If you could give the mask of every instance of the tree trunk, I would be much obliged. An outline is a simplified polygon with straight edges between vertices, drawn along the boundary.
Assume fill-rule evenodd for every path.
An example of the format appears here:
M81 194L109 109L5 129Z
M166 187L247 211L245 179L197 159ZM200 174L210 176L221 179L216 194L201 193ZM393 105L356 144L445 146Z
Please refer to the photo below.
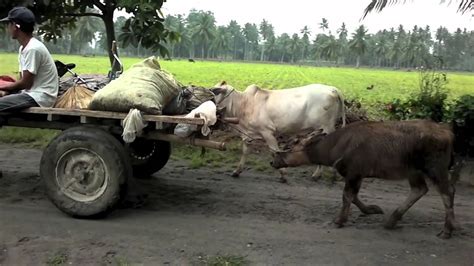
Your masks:
M360 55L358 55L357 58L356 64L356 68L359 68L360 64Z
M264 59L265 44L266 43L263 43L262 48L261 54L260 61L263 61Z
M233 55L233 60L237 59L236 58L236 48L237 50L236 43L236 39L234 36L234 40Z
M117 62L114 66L114 58L112 50L112 44L114 40L116 40L115 36L114 25L113 17L114 15L114 7L107 5L106 10L103 10L103 14L102 18L104 22L106 30L107 43L108 53L110 64L113 72L119 69L120 67L118 63ZM118 50L117 52L117 57L118 55Z
M247 55L247 44L248 46L247 41L245 41L243 51L243 59L245 62Z

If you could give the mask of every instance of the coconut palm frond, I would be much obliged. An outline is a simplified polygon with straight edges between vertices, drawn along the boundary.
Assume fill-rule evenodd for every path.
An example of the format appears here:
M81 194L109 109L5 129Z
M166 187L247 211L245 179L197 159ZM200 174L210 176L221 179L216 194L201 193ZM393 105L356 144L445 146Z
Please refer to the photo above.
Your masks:
M364 11L363 18L365 18L367 14L373 11L374 10L378 12L379 12L384 9L387 5L392 5L397 4L401 2L405 3L407 1L405 0L372 0L370 4L368 5Z
M458 7L458 12L461 12L463 14L466 12L474 10L474 0L461 0L460 3L460 5Z
M364 19L367 15L369 13L373 11L379 12L385 8L386 6L400 3L404 3L408 0L372 0L366 8L365 8L362 19ZM474 9L474 0L458 0L460 3L458 7L458 12L462 13L463 14L469 11L473 11ZM441 4L447 1L445 0L441 0L440 2Z

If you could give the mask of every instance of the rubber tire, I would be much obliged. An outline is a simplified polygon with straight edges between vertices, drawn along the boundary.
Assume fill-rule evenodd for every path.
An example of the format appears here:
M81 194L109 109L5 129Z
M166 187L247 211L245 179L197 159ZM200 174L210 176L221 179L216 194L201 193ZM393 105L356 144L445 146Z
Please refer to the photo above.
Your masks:
M101 129L84 126L80 126L66 130L54 138L48 145L42 155L40 167L40 175L45 185L46 193L55 206L65 213L74 217L85 218L103 217L116 208L118 204L126 195L127 181L132 175L132 168L127 153L123 146L117 139L107 132ZM77 201L69 197L62 192L56 180L55 173L56 165L60 157L69 150L75 148L86 148L98 154L105 163L109 176L108 185L102 195L98 198L89 202L83 202Z
M129 155L131 158L134 178L145 179L150 178L152 175L162 169L167 163L170 157L171 153L171 145L168 141L150 140L142 139L138 139L134 142L128 146L129 151ZM152 144L155 145L155 150L149 159L141 161L137 159L133 158L132 153L133 153L134 145L137 145L138 142L140 145L151 146Z

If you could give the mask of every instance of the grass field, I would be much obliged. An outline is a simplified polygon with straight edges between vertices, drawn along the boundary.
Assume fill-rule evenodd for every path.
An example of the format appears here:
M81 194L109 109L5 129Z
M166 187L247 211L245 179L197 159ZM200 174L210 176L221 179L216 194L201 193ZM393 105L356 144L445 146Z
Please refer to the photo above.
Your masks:
M264 88L275 89L288 88L313 83L321 83L335 86L341 89L346 98L358 99L370 109L381 103L385 103L394 98L404 98L418 88L419 74L415 71L411 72L361 68L362 69L346 68L313 67L303 66L247 63L213 62L199 62L193 63L183 60L176 61L161 61L162 68L173 74L177 80L186 85L191 84L208 87L212 86L221 80L225 80L236 88L242 90L251 84L256 84ZM74 62L77 66L75 70L78 74L95 73L107 74L109 67L108 57L86 57L62 55L54 55L54 58L67 63ZM448 73L448 87L451 98L464 94L474 94L474 75L470 73ZM14 75L17 70L17 54L0 54L0 74ZM142 59L138 58L122 58L126 69ZM373 90L366 90L369 85L374 85Z
M361 69L345 68L314 67L272 64L239 63L223 62L201 62L191 63L186 60L178 60L174 61L161 61L162 68L173 74L184 85L192 84L206 87L210 87L220 81L225 80L236 88L242 90L251 84L256 84L264 88L278 89L287 88L313 83L323 83L339 87L347 99L359 99L372 117L383 116L382 108L386 103L394 98L406 98L414 91L418 89L419 75L416 71L409 72L362 68ZM187 159L192 167L208 166L221 167L221 163L225 164L237 161L237 152L241 149L232 142L230 152L226 153L210 151L204 159L199 156L200 149L181 146L173 152L173 157ZM0 131L0 142L15 143L22 143L26 142L40 147L46 145L56 132L45 130L31 129L7 128ZM106 74L109 69L109 62L107 57L87 57L63 55L53 55L53 57L66 63L74 63L78 66L73 70L79 74L88 74L93 73ZM448 73L450 100L464 94L474 94L474 75L470 73ZM0 74L17 75L17 54L0 54ZM122 58L126 70L142 58ZM248 160L256 163L252 166L264 170L268 167L268 163L261 164L256 160ZM374 85L373 90L366 90L369 85Z

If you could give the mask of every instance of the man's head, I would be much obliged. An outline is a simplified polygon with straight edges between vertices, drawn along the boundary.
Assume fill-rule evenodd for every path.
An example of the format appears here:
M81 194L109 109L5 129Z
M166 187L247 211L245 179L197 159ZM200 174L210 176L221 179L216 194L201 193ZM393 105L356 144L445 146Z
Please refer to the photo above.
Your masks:
M4 22L8 23L7 28L9 32L13 39L17 39L20 34L25 34L30 35L33 33L35 22L35 17L33 13L28 8L24 7L16 7L10 10L7 17L0 20L0 22Z

